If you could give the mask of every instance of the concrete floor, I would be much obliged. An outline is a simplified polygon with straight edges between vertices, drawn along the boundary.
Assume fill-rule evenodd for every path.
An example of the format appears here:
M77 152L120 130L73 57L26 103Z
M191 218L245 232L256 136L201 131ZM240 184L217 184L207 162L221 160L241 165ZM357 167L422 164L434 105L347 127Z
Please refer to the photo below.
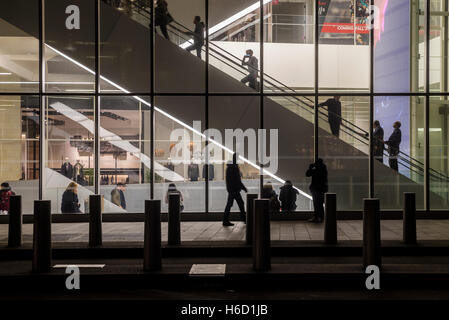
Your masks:
M222 241L231 240L236 241L245 239L245 224L237 221L233 227L223 227L220 222L181 222L181 235L182 241ZM324 224L314 224L303 221L271 221L271 240L323 240ZM103 223L103 241L143 241L144 224L140 222L132 223ZM53 242L88 242L88 223L56 223L52 225ZM419 240L449 240L449 220L417 220L417 234ZM362 221L358 220L338 221L338 240L362 240ZM383 240L402 240L402 220L386 220L381 222L381 235ZM33 224L23 224L23 238L25 243L32 242ZM7 243L8 229L8 224L0 224L0 244ZM167 241L167 223L162 223L162 240Z

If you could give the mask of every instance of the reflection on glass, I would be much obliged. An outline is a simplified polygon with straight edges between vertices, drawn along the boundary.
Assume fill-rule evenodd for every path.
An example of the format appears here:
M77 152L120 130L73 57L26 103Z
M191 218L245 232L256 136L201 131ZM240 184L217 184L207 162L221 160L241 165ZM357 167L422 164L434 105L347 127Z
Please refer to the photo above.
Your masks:
M74 189L69 185L74 181L77 186L77 202L74 206L79 208L76 213L86 213L88 206L88 198L94 191L94 132L94 101L92 97L46 97L45 101L46 145L47 143L44 177L44 198L52 201L52 213L60 213L63 206L64 191Z
M150 154L150 105L144 100L138 100L132 97L101 97L100 104L100 192L106 200L111 202L112 212L144 212L144 200L149 199L150 191L150 169L151 165Z
M22 212L28 214L33 212L33 201L38 199L39 179L39 101L38 97L32 96L25 97L17 96L0 96L0 103L0 182L3 184L8 184L10 189L16 194L22 196ZM7 206L0 208L5 214L7 210ZM4 185L3 189L8 189L8 186Z

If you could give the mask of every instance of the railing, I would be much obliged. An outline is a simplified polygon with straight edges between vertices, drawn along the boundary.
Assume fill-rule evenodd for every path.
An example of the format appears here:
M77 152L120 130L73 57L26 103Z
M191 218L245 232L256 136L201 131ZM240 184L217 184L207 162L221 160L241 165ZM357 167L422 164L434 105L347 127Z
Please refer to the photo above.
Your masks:
M273 93L283 93L289 95L283 96L273 96L272 99L285 107L287 103L300 108L306 115L306 116L295 112L307 120L307 114L313 119L314 109L314 101L291 88L267 74L264 73L264 89ZM215 66L238 80L248 74L247 70L242 64L242 59L223 49L215 43L210 41L209 44L209 57L212 64L214 58L220 64ZM364 146L365 150L369 148L369 132L345 119L338 115L335 115L341 119L341 126L340 131L348 136L355 141L359 142ZM425 164L401 151L398 157L398 164L421 177L421 181L416 181L412 174L409 178L421 184L425 173ZM171 41L180 46L191 42L190 37L185 33L192 33L193 31L174 20L168 27ZM134 9L131 16L134 20L148 27L151 20L151 14L147 9L140 6L135 2L128 0L122 0L127 2ZM429 177L434 181L438 181L442 187L434 188L434 192L446 198L448 197L447 191L449 186L449 177L438 171L430 168ZM330 111L324 112L319 110L318 118L327 123ZM358 147L352 141L346 139L341 139L356 148ZM204 46L201 50L205 54ZM329 133L330 130L326 128Z

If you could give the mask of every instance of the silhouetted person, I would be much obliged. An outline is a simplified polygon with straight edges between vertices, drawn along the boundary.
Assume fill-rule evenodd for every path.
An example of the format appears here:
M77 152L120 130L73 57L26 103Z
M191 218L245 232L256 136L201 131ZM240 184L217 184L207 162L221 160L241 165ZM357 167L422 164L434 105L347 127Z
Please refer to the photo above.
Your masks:
M62 197L61 210L62 213L78 213L81 211L79 210L80 206L79 201L77 193L78 189L78 185L74 182L71 182L68 186L64 192Z
M180 212L182 212L184 210L183 199L184 201L182 193L177 189L175 184L174 183L170 183L166 194L165 201L166 204L169 204L169 195L172 194L178 194L180 197Z
M393 124L393 126L394 130L390 137L388 141L385 141L385 143L388 147L389 159L389 164L390 168L396 171L398 171L398 157L400 150L400 145L402 138L402 134L400 129L401 125L401 122L397 121Z
M194 43L185 49L188 51L196 50L197 56L197 57L201 58L201 49L204 44L204 32L205 26L203 22L201 20L200 16L195 16L193 23L195 24L195 27L194 32L186 32L186 34L193 37L193 39Z
M159 26L163 35L166 39L170 40L167 29L167 26L173 19L169 13L168 10L168 5L166 1L164 0L157 0L155 11L155 26ZM156 34L157 32L155 28Z
M334 96L334 98L329 99L323 103L319 104L319 107L326 106L328 107L328 119L331 131L334 136L339 137L340 127L342 119L341 118L341 107L340 96Z
M297 196L299 193L297 189L293 188L292 182L287 180L284 185L280 189L280 193L279 197L281 204L281 209L284 213L285 212L295 211L297 206L296 205Z
M242 66L248 66L248 68L249 74L240 81L244 84L249 83L249 87L250 87L255 90L257 90L257 86L258 66L258 59L253 55L253 51L250 49L246 51L246 55L243 58L242 62Z
M327 168L322 159L318 158L315 163L311 164L305 175L312 178L312 180L309 188L312 194L314 207L314 214L313 218L308 221L313 222L322 222L324 218L324 196L328 189Z
M269 203L270 211L273 212L279 212L280 208L280 204L278 198L278 196L274 190L272 184L268 182L264 185L263 185L261 197L263 199L269 199Z
M123 183L117 183L117 187L112 190L111 193L111 202L116 205L126 210L126 201L124 193L125 190L126 192L126 185Z
M241 173L237 161L238 158L236 153L234 153L232 163L227 163L226 176L226 188L228 193L228 197L223 219L223 226L231 226L235 225L229 221L230 210L233 205L235 199L240 209L241 220L246 221L246 216L243 199L240 194L241 190L247 191L241 180Z
M377 119L373 124L374 129L373 138L373 154L375 159L382 163L383 163L384 142L384 131L380 124L380 123Z

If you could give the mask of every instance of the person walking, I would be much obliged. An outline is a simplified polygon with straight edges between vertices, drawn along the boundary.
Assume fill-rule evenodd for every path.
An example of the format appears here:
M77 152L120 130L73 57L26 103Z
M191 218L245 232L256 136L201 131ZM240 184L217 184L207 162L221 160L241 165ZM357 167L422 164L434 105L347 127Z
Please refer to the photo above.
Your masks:
M71 182L68 186L64 192L62 197L61 210L62 213L80 213L80 206L77 192L78 190L78 186L75 182Z
M201 21L201 17L196 15L193 22L195 26L195 28L193 32L185 32L186 35L194 37L193 38L194 43L186 48L187 51L190 52L193 50L196 50L197 56L199 58L201 58L201 51L202 47L204 44L204 32L205 26L203 22Z
M155 26L159 26L162 33L164 37L168 40L170 40L170 38L167 29L167 25L173 21L172 17L168 11L168 3L164 0L157 0L156 4L155 13Z
M382 163L383 163L384 143L384 131L380 124L379 120L375 120L373 124L374 129L373 138L373 154L375 159Z
M0 194L0 214L7 214L9 213L10 205L10 197L16 194L11 190L9 183L5 182L4 181L1 185Z
M330 127L332 134L338 138L339 136L340 128L342 120L341 115L341 107L340 96L334 96L333 98L329 99L323 103L319 104L319 107L327 106L328 108L328 119Z
M227 163L226 176L226 187L228 194L227 202L224 213L223 220L223 226L233 226L234 224L230 222L229 218L230 214L230 210L233 205L234 200L236 201L240 210L240 215L242 220L246 223L246 214L242 197L240 193L242 189L246 192L248 192L246 187L243 184L241 180L241 173L237 161L238 158L237 153L234 153L232 163Z
M249 49L250 50L247 50L245 55L243 58L242 62L242 66L247 66L248 68L249 74L240 81L245 84L249 82L249 87L255 90L257 90L257 86L258 66L258 60L254 55L253 50Z
M281 204L281 211L284 212L290 212L295 211L297 206L296 205L297 196L299 193L297 189L293 188L292 182L288 180L283 184L285 185L280 188L280 193L279 197Z
M111 192L111 202L116 205L120 207L125 210L126 210L126 201L124 193L125 190L126 192L126 185L123 183L117 183L117 186Z
M389 140L384 142L388 147L389 159L389 167L395 171L398 171L398 157L400 150L400 145L402 138L402 134L400 129L401 125L401 121L396 121L393 125L394 130L390 137L389 136Z
M314 209L314 216L308 222L321 223L324 218L324 196L327 191L328 193L328 175L327 168L322 159L318 158L313 164L310 164L309 168L306 173L306 176L312 178L312 180L309 188L312 194Z

